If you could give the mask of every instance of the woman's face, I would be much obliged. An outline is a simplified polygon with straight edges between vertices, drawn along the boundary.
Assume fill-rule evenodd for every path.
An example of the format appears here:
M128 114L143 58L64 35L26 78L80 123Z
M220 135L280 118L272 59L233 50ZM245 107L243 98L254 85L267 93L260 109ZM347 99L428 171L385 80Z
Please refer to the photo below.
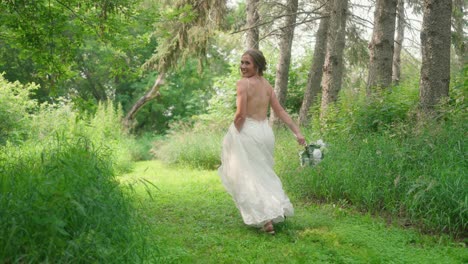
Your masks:
M248 54L246 54L242 56L241 59L240 69L243 77L251 77L257 74L257 70L254 63L252 57Z

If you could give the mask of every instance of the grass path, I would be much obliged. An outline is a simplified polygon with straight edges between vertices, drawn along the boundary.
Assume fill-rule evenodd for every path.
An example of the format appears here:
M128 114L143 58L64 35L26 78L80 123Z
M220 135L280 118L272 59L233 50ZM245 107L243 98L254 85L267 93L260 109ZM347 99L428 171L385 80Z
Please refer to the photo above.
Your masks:
M328 205L315 205L293 200L295 207L295 216L276 226L277 236L270 236L244 225L238 212L230 197L225 191L215 171L203 171L168 167L157 161L137 162L134 172L121 176L122 182L134 182L138 204L138 209L145 222L150 226L148 234L151 246L158 247L159 263L468 263L468 253L466 248L444 237L433 237L421 235L416 232L386 225L384 221ZM151 183L144 184L145 180Z

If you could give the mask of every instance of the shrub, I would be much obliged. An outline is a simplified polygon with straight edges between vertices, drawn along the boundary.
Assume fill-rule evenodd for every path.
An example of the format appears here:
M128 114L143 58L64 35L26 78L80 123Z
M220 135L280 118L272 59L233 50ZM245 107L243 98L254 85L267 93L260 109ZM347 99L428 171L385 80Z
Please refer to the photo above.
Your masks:
M88 138L93 144L104 146L108 149L112 161L118 174L130 170L131 166L131 159L130 148L132 143L131 138L122 131L121 123L122 111L120 107L115 107L111 101L98 104L96 113L92 114L80 113L73 109L73 105L67 100L62 98L53 104L42 104L37 112L35 112L29 125L30 129L28 134L29 140L36 140L38 141L49 140L58 134L71 140L77 140L82 137Z
M381 91L371 98L361 99L353 112L352 124L350 129L355 131L351 133L359 133L376 132L384 130L396 123L406 121L409 113L413 106L417 105L418 95L417 91L413 89L406 89L406 87L397 86L387 90Z
M203 169L212 169L217 168L220 164L220 159L222 139L225 132L215 126L213 127L196 128L192 130L188 127L184 128L180 127L177 131L169 134L164 140L157 142L153 150L157 158L168 164L171 164Z
M126 187L119 185L115 178L116 174L130 169L132 163L129 149L131 142L121 129L120 122L122 111L110 102L99 104L94 114L78 113L67 99L58 98L54 104L45 103L39 106L34 100L29 99L30 92L36 88L34 85L22 85L18 83L9 83L0 77L0 137L3 144L0 144L0 247L0 259L7 263L122 263L143 261L150 258L152 253L144 244L145 240L143 234L145 228L133 214L132 201Z
M154 142L156 142L162 139L164 137L159 135L155 135L151 133L143 133L143 134L136 136L132 139L132 146L130 149L132 160L137 161L139 161L150 160L154 158L154 155L152 151L154 144Z
M106 147L92 144L86 137L69 140L60 136L51 141L36 142L18 147L10 145L1 148L0 157L1 182L0 195L0 213L2 220L0 224L0 258L5 261L14 263L18 262L39 263L45 262L58 263L125 263L138 258L138 253L134 246L138 241L135 219L132 214L131 200L125 190L121 188L115 178L109 153Z
M18 82L10 83L0 73L0 144L5 144L7 141L18 142L24 138L28 131L29 120L31 111L38 105L35 101L30 99L30 93L38 88L38 86L34 84L23 85Z
M129 148L131 143L128 136L122 132L121 123L120 121L123 114L120 106L115 107L111 101L103 103L99 103L94 114L81 113L77 111L69 100L64 98L56 98L54 103L44 103L40 105L34 100L30 98L33 91L38 88L37 85L31 84L23 85L18 82L11 83L7 81L0 74L0 144L6 144L6 142L11 142L15 144L20 144L25 141L29 140L34 141L40 141L47 140L54 137L59 133L63 136L70 139L75 138L85 137L91 140L94 144L107 146L111 151L111 156L114 163L119 172L128 171L131 166Z

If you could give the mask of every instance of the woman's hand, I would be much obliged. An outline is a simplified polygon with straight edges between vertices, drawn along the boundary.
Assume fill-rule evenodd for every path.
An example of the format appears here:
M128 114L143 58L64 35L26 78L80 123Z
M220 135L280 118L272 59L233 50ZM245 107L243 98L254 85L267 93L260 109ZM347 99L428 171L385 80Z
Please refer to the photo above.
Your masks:
M306 144L305 138L301 133L297 133L296 136L296 137L298 144L302 145L300 146L305 146Z

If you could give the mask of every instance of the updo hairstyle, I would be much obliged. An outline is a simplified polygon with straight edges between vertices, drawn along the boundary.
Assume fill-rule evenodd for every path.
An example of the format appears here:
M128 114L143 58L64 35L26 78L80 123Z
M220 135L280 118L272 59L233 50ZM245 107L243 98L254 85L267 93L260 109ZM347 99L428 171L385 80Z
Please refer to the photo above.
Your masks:
M262 52L258 50L254 49L250 49L246 51L245 51L243 55L250 55L252 58L255 65L257 69L257 71L260 76L263 76L263 73L266 69L266 60Z

